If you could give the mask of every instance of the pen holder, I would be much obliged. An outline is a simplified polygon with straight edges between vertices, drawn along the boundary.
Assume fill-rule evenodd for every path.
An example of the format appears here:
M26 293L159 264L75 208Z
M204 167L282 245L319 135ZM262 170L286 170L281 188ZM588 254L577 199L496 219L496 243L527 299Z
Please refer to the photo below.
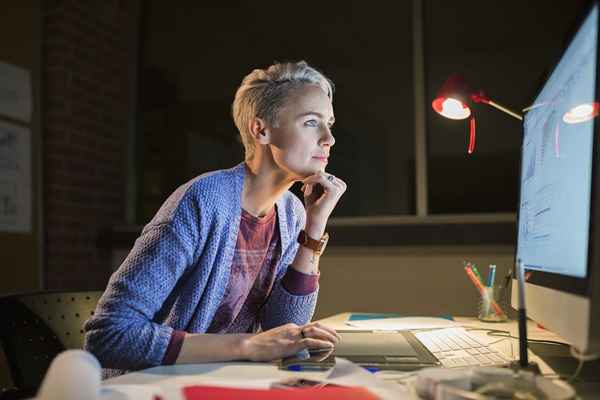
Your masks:
M478 319L485 322L503 322L508 320L504 292L503 288L495 286L487 287L489 286L484 286L479 299L479 306Z

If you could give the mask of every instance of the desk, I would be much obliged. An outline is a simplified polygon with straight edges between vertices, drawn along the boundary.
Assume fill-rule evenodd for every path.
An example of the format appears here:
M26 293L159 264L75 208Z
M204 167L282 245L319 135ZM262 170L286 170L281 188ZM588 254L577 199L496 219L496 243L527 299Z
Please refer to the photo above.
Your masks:
M157 385L164 391L166 399L182 399L178 388L182 385L207 385L226 382L233 383L242 379L246 382L250 381L255 383L257 387L264 387L268 382L298 375L308 378L324 379L328 372L295 372L279 370L276 365L265 363L241 362L228 362L226 363L194 364L167 366L161 366L131 373L104 381L103 384L144 384ZM456 318L456 320L474 328L495 329L510 331L512 336L517 336L518 327L515 321L503 323L483 323L474 318ZM583 400L600 398L600 382L588 382L574 385ZM552 333L539 328L536 324L529 322L528 329L530 339L565 341ZM491 345L507 355L514 358L518 357L518 342L513 339L505 339ZM357 329L344 324L350 313L343 313L319 321L332 328L348 330ZM530 360L538 362L543 374L556 372L544 360L530 350ZM484 331L471 331L489 344L501 338L488 336ZM574 369L560 372L566 374L571 374ZM564 346L551 346L561 348L565 352Z

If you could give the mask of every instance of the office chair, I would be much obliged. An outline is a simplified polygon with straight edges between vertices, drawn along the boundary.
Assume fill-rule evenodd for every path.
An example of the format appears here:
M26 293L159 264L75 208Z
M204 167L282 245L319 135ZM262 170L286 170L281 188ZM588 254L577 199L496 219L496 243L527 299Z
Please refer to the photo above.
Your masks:
M2 320L0 327L0 341L13 383L13 388L0 388L0 398L4 400L30 397L34 396L51 362L58 353L70 348L83 348L84 338L83 324L93 313L102 291L86 291L84 292L48 292L12 295L0 298L0 313Z

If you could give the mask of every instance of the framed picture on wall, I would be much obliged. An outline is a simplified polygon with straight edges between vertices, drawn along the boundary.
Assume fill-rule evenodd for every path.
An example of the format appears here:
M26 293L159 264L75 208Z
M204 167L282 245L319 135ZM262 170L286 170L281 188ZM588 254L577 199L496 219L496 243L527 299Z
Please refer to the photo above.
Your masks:
M0 62L0 115L22 121L29 124L31 121L32 108L31 81L30 74L28 70L20 67L2 62Z
M0 121L0 231L9 232L31 233L32 190L31 171L31 133L29 129L18 125Z

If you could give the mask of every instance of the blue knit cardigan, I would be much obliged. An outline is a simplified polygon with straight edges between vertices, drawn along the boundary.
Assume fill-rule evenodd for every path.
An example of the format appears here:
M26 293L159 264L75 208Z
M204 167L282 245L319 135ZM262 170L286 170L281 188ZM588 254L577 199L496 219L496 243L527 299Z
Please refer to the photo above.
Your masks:
M129 254L116 272L112 275L92 317L86 322L84 328L86 332L85 348L96 356L103 367L118 371L104 371L104 377L159 365L162 361L174 330L181 330L192 333L206 332L224 295L228 280L240 225L242 192L246 171L245 162L233 168L216 171L201 175L178 188L166 201L149 224L145 226ZM290 322L301 325L310 321L316 305L318 290L308 295L292 295L281 285L281 279L296 254L298 247L295 238L304 226L306 217L303 205L295 195L288 191L276 202L281 243L275 284L258 318L263 331Z

